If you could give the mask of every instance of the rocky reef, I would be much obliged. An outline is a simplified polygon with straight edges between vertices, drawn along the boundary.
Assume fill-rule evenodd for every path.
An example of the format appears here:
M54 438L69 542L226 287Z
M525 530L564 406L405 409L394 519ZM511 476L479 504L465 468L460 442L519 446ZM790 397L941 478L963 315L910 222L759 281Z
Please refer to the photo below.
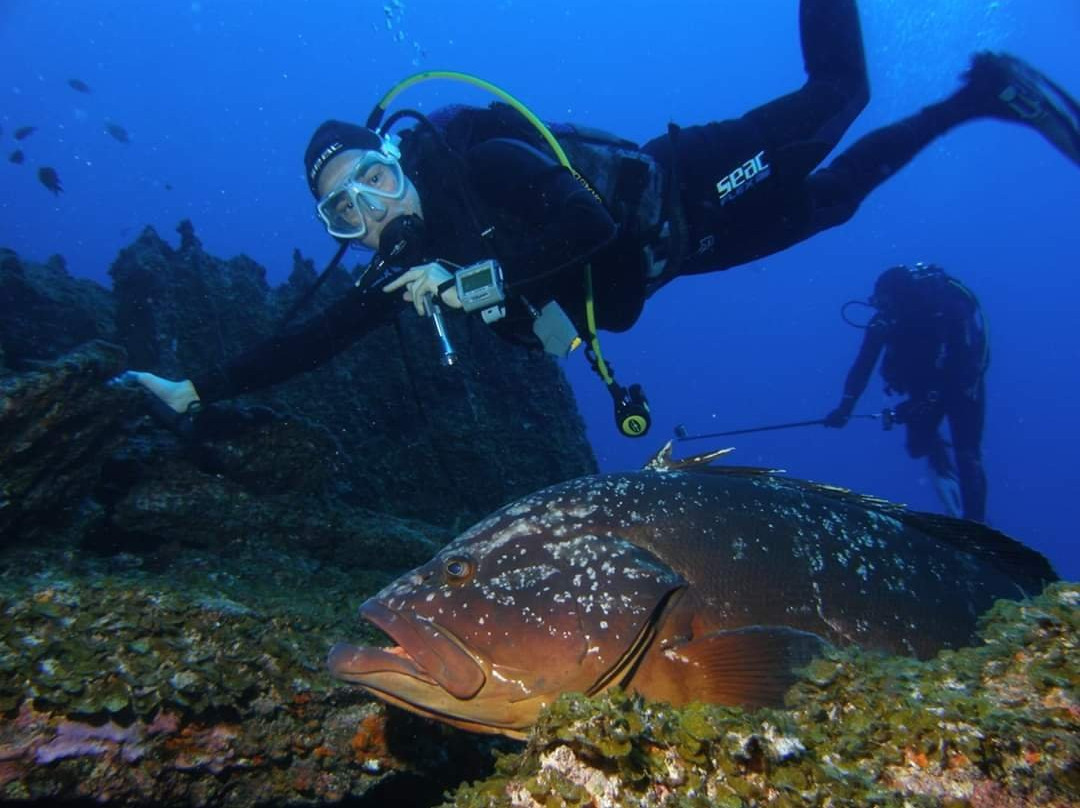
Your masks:
M177 249L148 229L112 264L113 291L68 275L59 256L43 266L23 261L9 251L0 252L0 454L4 464L0 521L4 543L41 540L73 525L73 533L102 549L148 549L173 542L217 543L233 535L260 533L321 546L348 532L349 515L358 509L415 518L438 527L460 529L509 500L548 484L596 470L570 388L553 360L507 346L479 323L449 317L463 362L457 368L441 368L430 326L404 309L397 324L383 328L325 366L256 395L208 407L193 424L162 416L145 390L107 387L106 381L128 367L172 378L186 378L220 363L269 333L317 277L312 264L296 254L290 280L276 289L266 283L265 270L243 256L226 261L205 254L189 222L183 222ZM333 272L300 316L312 316L352 283L348 271Z
M324 665L325 652L334 641L358 633L353 616L361 598L393 576L377 570L341 567L275 551L248 541L236 541L222 554L180 549L165 575L127 554L106 559L26 549L7 557L0 587L0 801L50 804L185 805L318 805L365 798L364 805L431 804L469 772L478 777L489 768L490 743L394 711L328 677ZM387 545L407 539L375 520L365 531Z

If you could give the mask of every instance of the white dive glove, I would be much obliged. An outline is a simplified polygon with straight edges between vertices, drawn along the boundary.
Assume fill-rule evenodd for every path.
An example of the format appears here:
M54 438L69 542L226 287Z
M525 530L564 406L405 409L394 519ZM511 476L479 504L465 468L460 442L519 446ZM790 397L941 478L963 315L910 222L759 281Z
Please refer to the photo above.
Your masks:
M451 284L455 276L439 263L433 262L409 269L383 287L383 291L388 293L396 291L404 287L404 300L413 304L418 314L425 317L428 313L424 297L431 295L439 299L446 305L455 309L461 309L462 305L455 286Z
M162 378L151 373L129 370L112 379L110 383L115 384L137 383L147 389L157 398L174 411L180 414L185 414L194 406L199 404L200 398L192 382L188 380L174 381Z

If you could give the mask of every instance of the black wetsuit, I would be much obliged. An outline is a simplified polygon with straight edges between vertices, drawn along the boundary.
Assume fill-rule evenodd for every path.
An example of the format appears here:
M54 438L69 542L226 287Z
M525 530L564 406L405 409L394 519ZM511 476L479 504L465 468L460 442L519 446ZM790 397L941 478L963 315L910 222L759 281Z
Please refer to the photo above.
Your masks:
M584 265L591 265L598 328L624 331L638 319L648 294L680 275L723 270L781 250L850 218L866 195L952 125L982 113L963 90L905 120L865 136L826 167L815 171L869 99L858 13L854 0L802 0L799 7L802 46L808 79L800 89L753 110L738 119L679 129L675 126L640 149L663 171L665 230L644 230L607 208L549 156L531 144L499 135L485 141L482 131L450 132L451 153L421 125L402 134L402 167L419 191L428 238L424 257L462 264L496 256L505 272L509 316L492 326L501 336L536 345L526 301L537 309L556 299L582 333L585 329ZM401 294L386 295L376 284L353 292L320 315L276 337L193 382L203 400L213 400L267 386L319 365L401 311Z
M900 314L877 313L870 321L858 354L848 373L843 390L845 402L852 407L864 390L880 355L884 352L880 372L886 384L886 392L908 396L896 409L897 421L907 426L906 449L911 458L926 457L936 475L956 478L959 484L964 517L984 522L987 487L980 453L985 411L985 373L988 363L988 347L982 319L974 296L961 284L943 275L922 281L923 293ZM947 447L938 429L946 416L949 422L955 465L949 460Z

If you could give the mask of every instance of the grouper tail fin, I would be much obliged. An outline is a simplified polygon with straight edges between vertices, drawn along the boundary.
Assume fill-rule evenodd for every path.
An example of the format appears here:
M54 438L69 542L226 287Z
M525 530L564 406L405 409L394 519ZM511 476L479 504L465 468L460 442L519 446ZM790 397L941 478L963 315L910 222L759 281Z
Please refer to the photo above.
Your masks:
M904 510L899 512L893 510L888 513L907 525L973 556L993 566L1013 580L1028 597L1038 595L1047 584L1057 581L1059 577L1046 557L1015 539L982 523L930 513Z

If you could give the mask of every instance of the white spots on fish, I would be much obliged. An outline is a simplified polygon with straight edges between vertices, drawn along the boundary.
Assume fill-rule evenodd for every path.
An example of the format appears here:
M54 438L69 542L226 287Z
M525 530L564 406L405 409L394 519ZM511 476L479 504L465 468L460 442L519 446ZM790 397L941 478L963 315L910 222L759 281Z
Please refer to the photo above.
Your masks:
M565 516L581 520L585 520L591 516L597 511L599 506L594 504L577 504L579 505L566 507L562 512Z
M658 570L654 568L646 566L633 566L631 567L624 567L621 571L621 575L624 579L629 580L651 579L657 576Z
M733 551L732 560L736 561L745 560L746 542L742 537L737 537L731 541L731 546Z
M815 533L809 540L797 541L792 544L791 556L804 558L812 575L820 574L825 569L825 559L819 537Z
M874 568L871 563L864 561L855 570L857 575L864 581L869 581L870 573Z
M532 608L527 605L521 607L520 614L523 621L527 623L534 623L541 626L545 625L545 618L541 615L535 612Z
M601 592L597 594L588 594L579 596L577 600L578 604L584 613L588 614L592 612L593 608L597 608L603 615L608 615L615 611L617 606L616 598L611 594L607 592Z
M903 524L896 518L872 509L867 511L868 518L873 522L876 529L884 529L898 533L903 530ZM880 546L884 546L883 541Z
M916 598L916 592L908 587L907 581L903 578L894 576L883 576L882 581L885 589L893 593L906 593Z
M492 601L503 606L514 606L516 601L513 595L506 591L496 591L485 585L483 585L479 587L480 594L485 600Z
M559 570L549 564L538 564L509 570L491 578L487 586L509 591L518 591L531 587L548 578L558 574Z
M573 539L560 542L548 542L543 544L542 548L547 551L555 562L562 562L573 568L583 568L600 561L601 553L606 557L617 558L625 551L621 548L613 550L610 544L599 542L597 536L590 534L584 534Z
M670 661L685 664L690 664L690 659L683 655L673 648L668 648L663 650L663 656Z
M813 593L815 609L820 620L838 635L844 637L850 641L854 641L854 638L849 635L838 621L831 619L826 615L822 595L818 581L812 581L811 585Z
M498 666L493 666L491 670L491 674L493 678L502 683L512 685L516 687L521 691L523 695L530 695L533 691L520 679L507 677L501 673Z

